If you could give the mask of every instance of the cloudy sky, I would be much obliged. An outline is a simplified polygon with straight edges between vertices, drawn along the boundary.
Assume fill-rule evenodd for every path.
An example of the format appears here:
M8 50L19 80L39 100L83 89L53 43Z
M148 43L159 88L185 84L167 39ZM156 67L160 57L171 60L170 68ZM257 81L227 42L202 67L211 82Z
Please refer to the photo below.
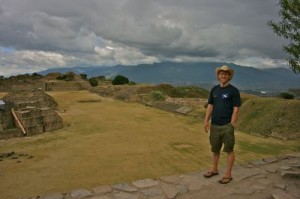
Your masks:
M228 62L260 68L286 66L286 55L282 51L284 40L276 36L266 24L271 19L278 21L278 0L126 0L0 0L0 75L8 76L12 75L37 72L48 68L69 67L81 65L96 66L111 66L119 64L130 65L168 61L184 62L189 61L217 61Z

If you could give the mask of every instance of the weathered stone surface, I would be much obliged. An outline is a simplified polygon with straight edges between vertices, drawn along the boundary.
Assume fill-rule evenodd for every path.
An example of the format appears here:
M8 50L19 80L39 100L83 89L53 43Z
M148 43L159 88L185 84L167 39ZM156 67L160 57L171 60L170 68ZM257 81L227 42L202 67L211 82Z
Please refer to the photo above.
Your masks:
M274 187L277 188L284 190L286 190L287 185L283 183L279 184L275 184Z
M167 183L162 183L161 185L162 189L166 195L168 199L174 199L179 192L177 191L179 190L177 190L175 185L165 184Z
M300 178L300 172L285 171L282 171L281 173L281 177L284 178Z
M163 192L161 188L157 187L152 187L150 188L141 190L141 193L145 196L149 197L158 196L162 196L163 194Z
M180 176L174 175L173 176L169 176L161 177L160 180L167 183L178 184L179 184L181 180Z
M242 181L245 183L242 183L240 182L229 188L224 187L227 189L228 194L237 195L252 195L250 194L254 193L254 188L253 190L252 185L250 181ZM242 196L241 197L242 199Z
M249 187L250 188L240 188L234 189L228 192L231 194L247 195L250 195L254 193L254 189Z
M136 194L121 192L113 194L114 198L115 199L138 199L138 195Z
M183 106L175 110L175 112L186 115L187 114L192 111L193 111L194 108L186 106Z
M281 165L280 170L289 170L293 167L287 166L282 166Z
M251 187L255 190L262 190L266 189L266 186L257 185L254 185Z
M107 193L112 192L112 188L110 186L104 185L106 186L100 186L93 188L92 189L93 192L97 194L103 194Z
M73 198L79 199L89 196L93 195L92 194L91 192L85 189L76 189L78 190L74 190L70 192L70 196Z
M138 191L138 189L128 184L115 184L117 185L113 185L112 188L118 190L128 192L134 192Z
M276 173L277 171L277 169L269 168L266 170L270 173Z
M165 199L165 197L163 196L156 196L152 197L148 197L147 199Z
M188 192L189 190L187 185L176 185L176 188L180 194L183 194Z
M271 197L274 199L296 199L296 198L284 192L281 192L277 191L273 193L272 192Z
M265 172L261 170L256 168L245 168L243 169L238 169L235 173L235 178L234 176L235 181L239 182L245 179L255 176L259 175Z
M289 166L293 167L291 168L300 168L300 164L294 164Z
M271 183L271 181L267 179L262 179L258 180L258 182L264 185L267 185Z
M278 158L274 157L268 157L270 158L265 158L262 160L268 163L273 163L278 161Z
M250 163L254 165L256 166L259 166L267 164L268 163L262 160L257 160Z
M300 158L300 153L289 153L291 154L287 154L286 157L288 157L291 158L289 157L294 158Z
M145 180L140 180L132 182L133 185L139 188L145 188L154 186L158 185L158 181L151 179L143 179Z
M300 160L300 158L278 158L277 162L267 161L261 165L250 168L237 165L233 168L233 176L234 180L227 185L221 185L216 181L224 175L226 168L220 168L219 172L221 176L207 179L202 176L205 171L198 171L192 172L178 176L178 175L161 177L160 180L145 179L136 181L129 184L118 184L110 186L101 186L93 188L91 192L87 190L83 189L74 190L66 194L60 193L49 194L42 197L22 198L25 199L192 199L205 198L248 199L261 198L288 199L299 198L300 194L299 184L300 170L298 166L285 166L283 165L297 164ZM282 168L279 173L276 172L280 168Z
M112 197L103 195L97 195L99 196L95 195L97 196L88 197L87 199L112 199Z
M186 185L187 185L189 190L192 191L198 190L202 188L202 186L206 185L208 182L208 180L213 180L211 179L204 180L203 177L201 178L197 176L191 175L183 175L182 183Z

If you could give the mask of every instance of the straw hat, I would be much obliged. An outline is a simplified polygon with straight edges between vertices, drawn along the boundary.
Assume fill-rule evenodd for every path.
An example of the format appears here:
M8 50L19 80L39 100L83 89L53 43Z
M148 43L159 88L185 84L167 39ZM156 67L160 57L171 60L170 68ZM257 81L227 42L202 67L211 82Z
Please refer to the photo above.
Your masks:
M225 65L221 66L223 67L217 67L216 70L217 79L219 74L222 70L223 71L228 72L230 76L229 79L231 80L233 78L234 74L234 70Z

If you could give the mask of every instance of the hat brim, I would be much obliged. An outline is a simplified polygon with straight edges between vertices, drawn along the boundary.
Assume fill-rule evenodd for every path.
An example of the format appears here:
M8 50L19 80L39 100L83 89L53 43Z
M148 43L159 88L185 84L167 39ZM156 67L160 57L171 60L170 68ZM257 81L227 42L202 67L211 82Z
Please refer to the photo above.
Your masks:
M228 72L230 75L230 80L233 78L234 74L234 70L229 68L228 69L220 68L222 67L217 67L216 70L216 74L218 79L218 76L221 71Z

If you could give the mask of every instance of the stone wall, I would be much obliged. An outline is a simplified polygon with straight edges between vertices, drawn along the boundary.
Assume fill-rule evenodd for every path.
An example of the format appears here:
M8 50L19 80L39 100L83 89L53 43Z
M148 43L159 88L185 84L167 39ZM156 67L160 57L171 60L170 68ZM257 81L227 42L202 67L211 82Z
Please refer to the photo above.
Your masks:
M43 91L68 91L87 90L91 88L91 87L89 82L84 80L68 81L63 81L53 80L51 81L39 81L33 82L27 83L29 82L24 83L20 82L8 82L0 84L0 92L21 91L30 91L35 89L39 89Z
M187 106L191 106L195 107L203 105L207 103L207 99L201 98L175 98L167 97L165 101L170 103L175 104Z
M63 127L63 121L62 119L55 110L57 104L53 98L42 91L38 89L38 90L18 92L11 92L2 98L6 106L6 110L0 114L0 139L12 137L19 137L25 134L21 130L21 126L25 129L27 135L32 135L59 129ZM19 125L15 118L14 119L12 112L13 108L15 114L22 125Z
M27 134L28 135L32 135L41 133L45 132L59 129L63 127L63 122L61 118L53 109L49 108L29 108L18 111L15 111L23 126Z
M8 129L15 128L15 126L12 115L10 112L2 112L4 113L0 113L0 131L4 131Z

